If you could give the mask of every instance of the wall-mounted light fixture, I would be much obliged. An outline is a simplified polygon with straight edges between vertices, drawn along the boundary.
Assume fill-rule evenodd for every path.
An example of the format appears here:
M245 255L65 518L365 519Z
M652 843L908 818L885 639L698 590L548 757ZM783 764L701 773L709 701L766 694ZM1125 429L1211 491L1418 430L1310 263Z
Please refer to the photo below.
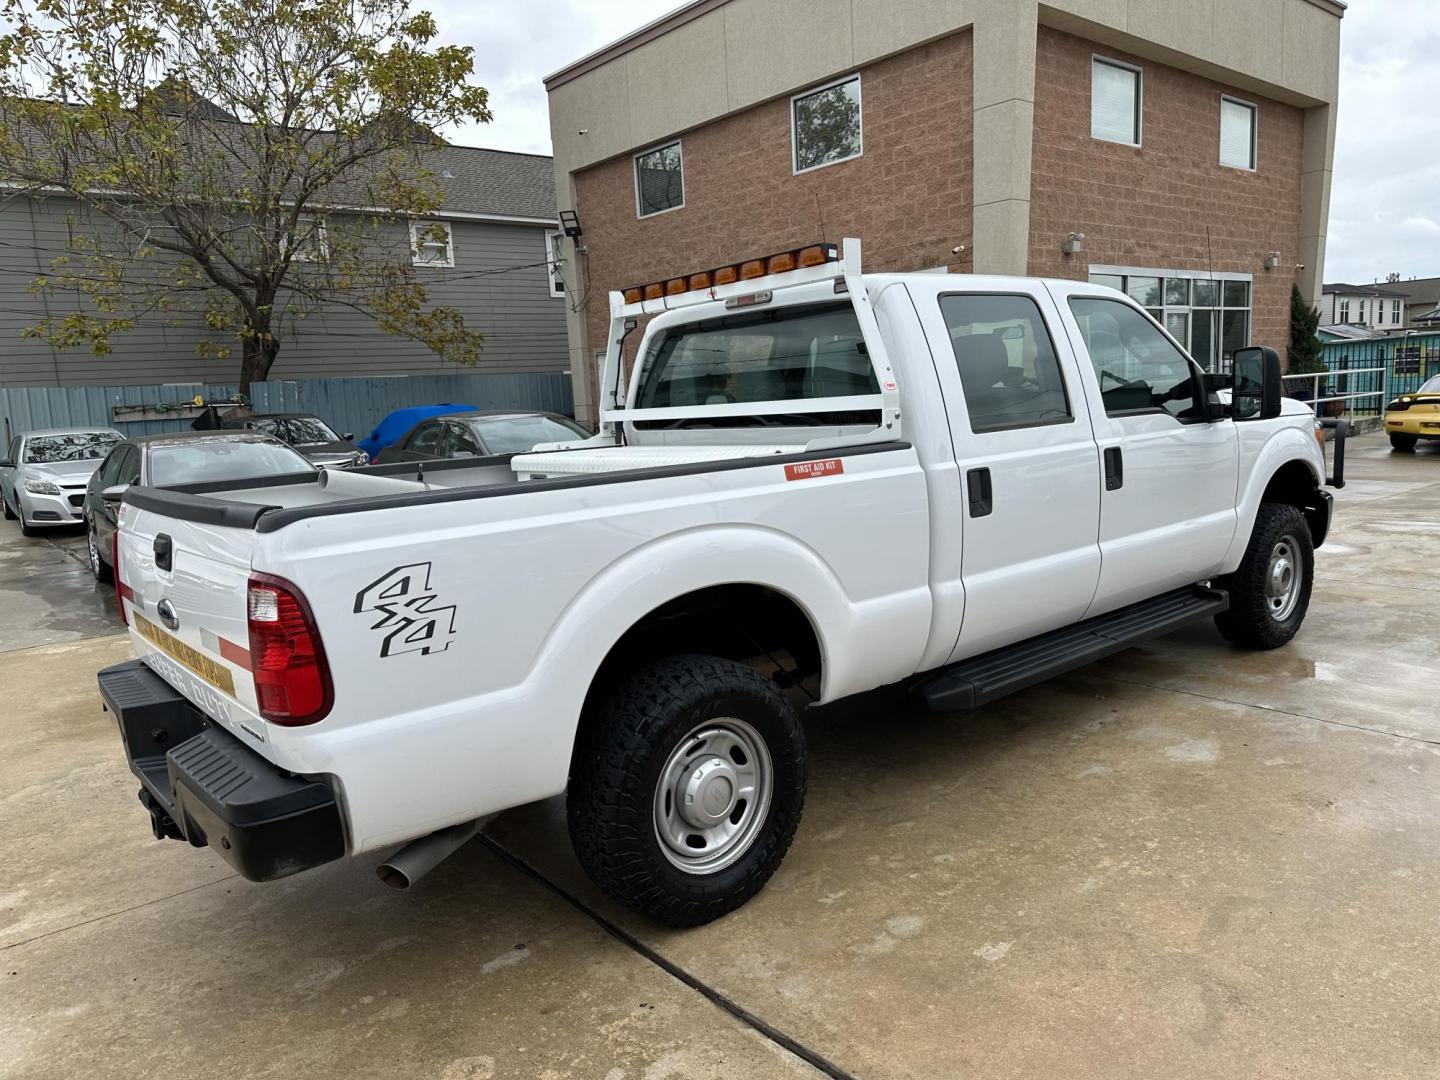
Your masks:
M560 210L559 219L564 235L572 240L577 240L583 233L576 211L571 210Z
M1281 253L1277 251L1273 251L1265 254L1263 265L1265 270L1270 271L1278 269L1281 258Z
M1077 232L1070 232L1061 243L1061 250L1063 254L1072 255L1083 251L1084 234Z

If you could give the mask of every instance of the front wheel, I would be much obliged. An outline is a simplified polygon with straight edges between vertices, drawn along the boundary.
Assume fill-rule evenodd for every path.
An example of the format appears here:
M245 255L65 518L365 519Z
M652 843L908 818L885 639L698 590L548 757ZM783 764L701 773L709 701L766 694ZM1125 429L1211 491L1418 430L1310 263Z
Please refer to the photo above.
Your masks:
M793 707L773 682L745 664L710 656L685 655L654 662L626 681L584 723L572 761L567 798L567 818L575 854L590 877L607 893L660 922L674 927L698 926L736 909L758 892L778 867L793 838L803 807L806 783L804 735Z
M16 505L15 509L20 523L20 531L23 537L32 538L38 537L41 534L41 530L30 525L26 520L23 502L17 492L16 497Z
M1261 650L1278 648L1290 641L1299 629L1308 608L1313 582L1315 554L1307 521L1300 510L1287 504L1261 503L1249 545L1236 572L1216 584L1229 592L1230 608L1215 618L1216 626L1225 638L1241 648Z
M4 494L3 489L0 489L0 509L3 509L3 518L6 520L14 520L16 515Z
M1418 440L1416 436L1397 433L1390 433L1389 438L1390 444L1393 450L1404 452L1412 451L1415 449Z

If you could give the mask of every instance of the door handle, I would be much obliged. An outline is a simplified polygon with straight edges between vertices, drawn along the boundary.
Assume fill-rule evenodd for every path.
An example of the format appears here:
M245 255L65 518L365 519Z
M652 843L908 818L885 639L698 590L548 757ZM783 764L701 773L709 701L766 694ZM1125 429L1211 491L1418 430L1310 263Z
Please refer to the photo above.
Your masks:
M1117 490L1123 486L1123 460L1121 447L1115 446L1104 449L1105 490L1110 491Z
M153 551L157 568L167 572L172 571L173 561L173 542L170 536L164 533L157 535L153 543Z
M991 475L989 467L969 470L966 479L970 516L975 518L987 516L993 512L993 499Z

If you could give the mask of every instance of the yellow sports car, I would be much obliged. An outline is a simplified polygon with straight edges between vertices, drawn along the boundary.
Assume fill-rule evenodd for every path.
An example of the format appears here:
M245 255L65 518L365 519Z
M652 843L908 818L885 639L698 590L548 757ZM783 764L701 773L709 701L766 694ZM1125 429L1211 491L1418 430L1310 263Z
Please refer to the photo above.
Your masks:
M1386 404L1385 425L1393 450L1412 451L1419 439L1440 439L1440 374L1427 379L1414 393L1402 395Z

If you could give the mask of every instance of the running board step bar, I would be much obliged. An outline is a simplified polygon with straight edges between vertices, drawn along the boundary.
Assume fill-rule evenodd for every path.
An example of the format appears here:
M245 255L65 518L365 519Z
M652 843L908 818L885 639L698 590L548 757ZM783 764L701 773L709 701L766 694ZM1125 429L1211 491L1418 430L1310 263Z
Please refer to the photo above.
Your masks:
M1221 590L1197 586L1178 590L1083 622L956 663L914 685L912 692L918 703L937 711L959 711L977 708L999 698L1192 623L1228 610L1228 594Z

